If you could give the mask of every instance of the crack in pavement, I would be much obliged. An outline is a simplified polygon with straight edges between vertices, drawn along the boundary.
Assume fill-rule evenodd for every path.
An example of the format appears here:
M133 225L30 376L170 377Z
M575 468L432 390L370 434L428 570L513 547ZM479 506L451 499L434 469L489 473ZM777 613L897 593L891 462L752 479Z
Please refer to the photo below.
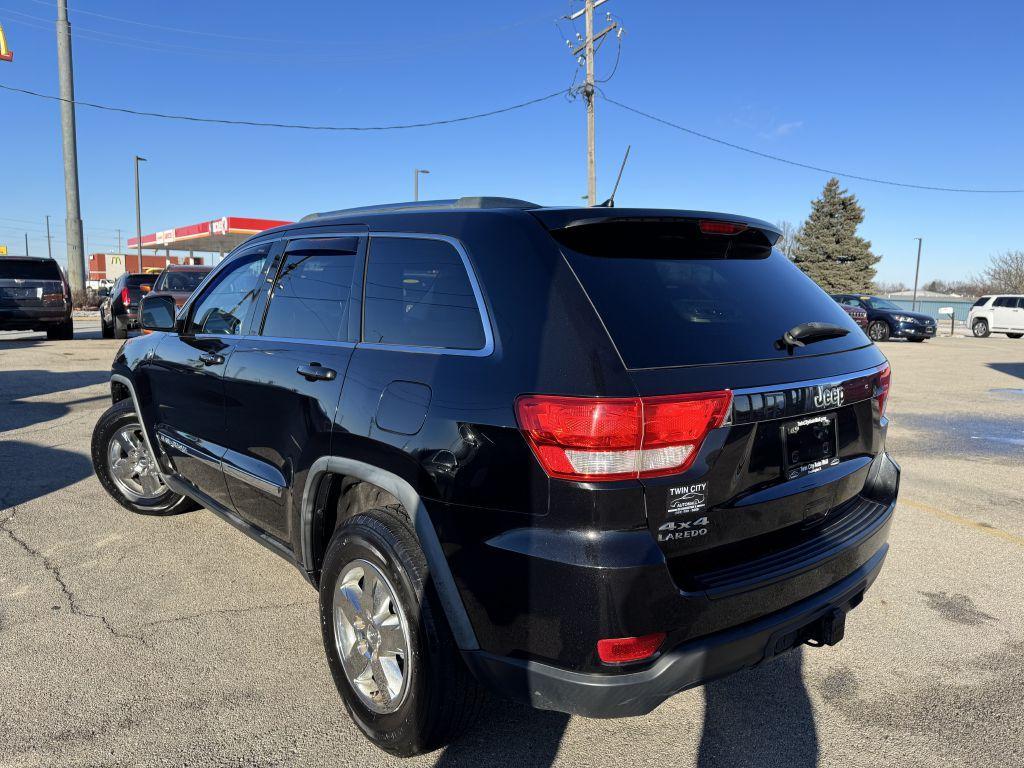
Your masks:
M240 608L233 608L217 609L147 622L141 626L146 627L151 627L188 621L193 619L219 615L237 615L256 611L282 609L315 604L316 600L304 600L281 604L270 604L251 606Z
M143 635L127 633L117 629L104 615L92 613L83 609L79 600L64 577L59 566L50 558L34 547L14 531L10 526L16 515L12 514L0 522L0 531L6 533L8 537L32 558L39 561L47 572L51 575L67 602L73 615L98 620L115 638L135 640L145 646L150 647Z

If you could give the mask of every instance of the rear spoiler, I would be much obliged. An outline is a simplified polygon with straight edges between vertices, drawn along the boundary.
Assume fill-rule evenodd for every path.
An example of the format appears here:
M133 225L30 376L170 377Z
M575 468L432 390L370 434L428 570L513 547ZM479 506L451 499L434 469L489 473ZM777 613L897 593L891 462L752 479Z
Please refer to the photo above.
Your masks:
M565 209L542 209L529 211L551 232L582 227L593 227L612 224L629 224L634 225L646 223L664 226L694 224L694 233L700 232L706 235L736 235L748 233L745 239L755 232L768 247L774 246L781 236L781 231L774 225L760 219L716 212L656 209L569 208Z

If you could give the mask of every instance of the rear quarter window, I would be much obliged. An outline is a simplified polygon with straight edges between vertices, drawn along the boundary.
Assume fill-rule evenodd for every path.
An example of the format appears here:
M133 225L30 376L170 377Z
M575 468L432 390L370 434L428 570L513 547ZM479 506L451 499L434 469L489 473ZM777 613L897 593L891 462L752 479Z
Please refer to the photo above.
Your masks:
M795 356L840 352L869 344L862 332L834 300L771 245L748 242L741 248L730 248L723 237L697 235L684 229L663 228L638 238L619 239L603 224L590 249L586 237L563 238L563 252L606 326L627 367L634 369L765 360L789 357L786 350L775 347L784 332L803 322L820 321L842 326L850 332L845 337L818 342L795 350Z
M458 251L448 242L430 238L403 238L376 236L371 239L365 282L363 337L364 342L458 350L476 351L485 348L486 340L481 313L468 273Z

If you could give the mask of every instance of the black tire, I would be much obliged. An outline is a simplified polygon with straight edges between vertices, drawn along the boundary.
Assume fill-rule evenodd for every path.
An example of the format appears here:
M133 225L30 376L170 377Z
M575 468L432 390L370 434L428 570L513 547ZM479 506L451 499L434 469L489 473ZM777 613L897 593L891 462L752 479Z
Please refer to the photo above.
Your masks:
M323 640L332 676L352 720L374 744L393 755L406 757L429 752L446 745L473 723L483 702L484 691L466 667L460 655L428 573L427 563L407 517L399 506L376 508L341 522L327 548L320 582L320 608ZM409 631L410 658L404 662L403 672L408 675L400 703L393 712L376 713L364 703L348 678L336 642L334 594L339 578L358 560L369 562L385 576L396 595Z
M113 329L104 319L102 311L100 313L100 323L101 337L105 339L113 338Z
M112 476L109 464L109 447L114 436L124 428L139 424L131 399L120 401L104 412L94 428L91 444L91 453L94 470L101 484L111 497L128 510L139 514L158 515L178 514L196 509L200 506L189 498L176 493L165 487L164 492L153 498L142 500L130 498L118 485Z
M975 337L980 338L987 338L990 334L989 325L985 319L976 319L972 325L972 332Z
M113 338L118 339L128 339L128 331L127 327L118 322L117 318L115 316L112 320L112 330Z
M868 326L867 334L871 340L877 343L888 341L891 334L891 329L887 322L883 320L872 321Z
M1006 334L1009 338L1014 339L1019 339L1023 337L1024 337L1024 333L1008 333Z
M48 340L72 340L74 335L73 319L69 319L63 322L58 325L47 328L46 332Z

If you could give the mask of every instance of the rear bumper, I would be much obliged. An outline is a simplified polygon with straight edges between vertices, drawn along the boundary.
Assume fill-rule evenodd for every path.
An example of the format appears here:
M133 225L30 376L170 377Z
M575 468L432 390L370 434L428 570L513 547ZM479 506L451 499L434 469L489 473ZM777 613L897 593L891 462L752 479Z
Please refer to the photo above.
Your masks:
M675 694L743 669L758 665L799 645L816 631L815 625L841 618L861 602L865 592L878 575L889 547L884 544L862 566L832 586L786 608L746 624L687 642L662 655L651 667L637 672L618 674L580 673L536 662L497 656L481 651L464 652L464 657L477 678L492 689L506 696L526 702L539 709L553 710L597 718L636 716L648 713Z
M39 329L61 324L67 322L71 317L70 309L58 308L28 308L24 309L16 308L2 308L0 312L0 330L28 330Z
M127 311L120 314L114 314L114 321L119 327L127 329L136 329L140 328L139 315L137 311Z

